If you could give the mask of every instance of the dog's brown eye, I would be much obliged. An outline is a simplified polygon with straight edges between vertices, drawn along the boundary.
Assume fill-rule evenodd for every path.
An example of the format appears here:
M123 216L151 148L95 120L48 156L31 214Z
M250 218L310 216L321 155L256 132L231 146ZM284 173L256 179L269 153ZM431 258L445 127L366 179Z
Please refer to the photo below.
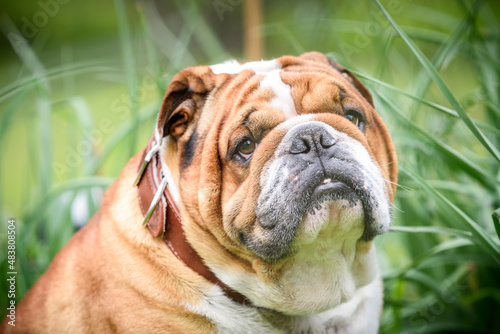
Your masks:
M248 138L244 140L238 145L238 151L244 158L248 159L250 156L254 151L256 147L256 143L252 139L248 139Z
M350 110L345 113L345 117L355 125L361 130L363 131L364 129L364 120L362 115L357 111L353 110Z

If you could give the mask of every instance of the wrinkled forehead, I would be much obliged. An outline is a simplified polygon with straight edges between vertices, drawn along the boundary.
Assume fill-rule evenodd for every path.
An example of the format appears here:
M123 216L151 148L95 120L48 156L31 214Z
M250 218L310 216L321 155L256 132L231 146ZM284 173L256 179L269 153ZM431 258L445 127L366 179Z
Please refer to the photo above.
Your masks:
M226 105L230 104L235 109L241 110L245 108L256 109L268 109L286 120L301 114L312 113L334 113L341 114L344 106L350 104L365 105L365 101L353 92L354 88L338 71L326 64L299 59L294 57L283 57L275 60L249 62L241 64L234 60L210 66L215 75L228 75L228 82L219 93Z

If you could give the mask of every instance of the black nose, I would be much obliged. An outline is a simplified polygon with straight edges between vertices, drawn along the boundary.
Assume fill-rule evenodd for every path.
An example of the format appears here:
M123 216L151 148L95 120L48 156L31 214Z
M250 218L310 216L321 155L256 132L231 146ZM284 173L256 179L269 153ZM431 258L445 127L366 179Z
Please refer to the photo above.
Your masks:
M322 125L316 124L304 124L295 127L289 135L293 138L289 150L290 154L308 154L311 150L318 152L329 148L335 145L336 141L333 137Z

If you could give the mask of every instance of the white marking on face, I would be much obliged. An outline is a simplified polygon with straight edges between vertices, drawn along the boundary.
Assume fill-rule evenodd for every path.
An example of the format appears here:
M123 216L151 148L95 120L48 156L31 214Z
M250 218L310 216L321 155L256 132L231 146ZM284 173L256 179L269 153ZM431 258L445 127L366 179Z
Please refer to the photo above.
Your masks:
M286 167L282 169L283 176L286 178L289 176L289 172L288 167L287 169Z
M295 108L294 102L291 95L291 87L282 81L280 75L281 70L273 70L262 79L260 83L260 87L265 89L268 88L272 90L275 95L270 103L271 106L284 112L287 116L287 118L291 118L298 115Z
M344 134L346 138L345 142L352 154L365 168L361 170L365 179L364 189L369 189L373 192L378 204L378 207L372 207L372 216L377 224L376 228L380 234L386 233L389 229L391 221L390 201L387 197L384 191L387 188L383 177L379 169L366 149L357 141Z
M242 64L238 63L236 60L232 59L219 64L209 66L214 74L237 74L246 69L252 70L256 74L265 74L277 69L281 69L281 65L275 60L261 61L257 61L249 62Z
M241 65L235 59L211 66L210 67L214 74L237 74L244 70L252 70L257 75L265 75L264 79L260 82L260 87L266 89L271 89L275 95L270 103L272 107L276 108L284 112L287 116L289 118L297 116L297 114L293 100L291 96L291 87L287 85L281 80L280 73L282 68L280 63L275 60L247 62Z

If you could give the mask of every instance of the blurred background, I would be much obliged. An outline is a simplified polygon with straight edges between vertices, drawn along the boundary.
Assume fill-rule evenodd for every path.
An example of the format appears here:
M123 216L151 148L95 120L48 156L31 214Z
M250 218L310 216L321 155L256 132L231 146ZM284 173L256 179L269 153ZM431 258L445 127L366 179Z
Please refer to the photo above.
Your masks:
M187 1L121 0L108 1L42 0L3 2L0 8L0 269L4 278L10 270L7 254L7 219L16 218L16 297L19 301L70 237L98 210L103 192L117 176L129 158L144 147L152 131L162 96L172 75L187 66L218 63L227 59L268 59L287 54L296 55L312 50L323 52L356 73L374 94L376 108L388 125L397 149L400 167L399 187L394 207L393 230L375 240L386 291L380 333L500 333L500 150L500 51L500 2L494 0L476 1L395 0L323 1L282 0L278 1L232 0ZM0 279L0 317L6 314L8 285L5 278Z

